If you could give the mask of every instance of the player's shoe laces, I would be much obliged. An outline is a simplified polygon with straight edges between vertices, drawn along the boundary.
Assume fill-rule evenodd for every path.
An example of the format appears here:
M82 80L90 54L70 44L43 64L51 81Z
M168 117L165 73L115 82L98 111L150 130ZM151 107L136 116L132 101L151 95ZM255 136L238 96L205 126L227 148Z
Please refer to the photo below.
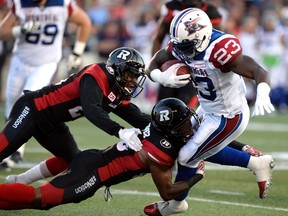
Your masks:
M264 153L256 149L255 149L252 147L248 145L246 145L243 147L243 151L253 156L258 157L264 155Z
M275 166L275 162L271 155L262 155L264 156L260 156L257 158L258 160L256 165L252 170L256 176L257 184L258 182L259 193L259 197L262 199L266 198L270 190L270 186L272 185L272 170Z
M188 210L188 204L185 200L181 201L170 200L168 201L159 201L148 205L144 207L144 210L143 210L146 215L153 216L168 216L174 214L182 213Z
M8 175L5 180L5 183L8 184L13 184L17 182L17 175Z

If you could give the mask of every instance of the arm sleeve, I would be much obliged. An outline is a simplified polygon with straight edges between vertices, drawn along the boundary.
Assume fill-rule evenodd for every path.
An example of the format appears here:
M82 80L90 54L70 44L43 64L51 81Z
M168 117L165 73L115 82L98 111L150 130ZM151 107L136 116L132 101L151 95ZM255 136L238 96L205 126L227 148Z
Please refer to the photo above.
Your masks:
M140 111L139 107L132 103L129 103L129 104L122 106L117 107L113 112L114 113L121 118L127 122L131 125L136 128L144 129L150 122L151 120L151 116Z
M124 128L116 122L111 119L107 111L105 111L102 107L103 93L101 89L95 79L90 75L85 75L81 78L80 85L80 100L84 114L85 117L92 123L97 127L109 134L118 137L118 133L121 128Z

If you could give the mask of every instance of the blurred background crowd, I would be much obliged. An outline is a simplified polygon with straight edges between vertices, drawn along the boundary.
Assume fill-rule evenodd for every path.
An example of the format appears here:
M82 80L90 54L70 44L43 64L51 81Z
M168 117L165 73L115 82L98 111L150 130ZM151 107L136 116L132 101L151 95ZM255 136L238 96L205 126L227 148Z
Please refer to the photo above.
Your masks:
M272 102L277 108L279 114L287 112L288 94L288 0L207 0L205 1L215 5L218 9L223 18L222 25L222 30L232 34L239 38L243 47L243 52L257 60L257 62L269 71L271 80L271 98ZM78 0L78 5L82 7L87 13L91 19L93 26L90 38L85 51L83 66L92 63L106 61L109 53L116 48L122 46L129 46L137 49L143 56L147 64L151 56L152 39L157 27L157 21L161 12L161 6L167 1L154 0ZM4 95L6 74L13 43L0 41L0 101L5 101ZM158 84L153 83L147 79L146 87L139 97L135 99L139 106L148 111L156 101ZM65 69L65 58L67 58L75 41L75 26L68 25L66 31L63 48L64 54L62 62L59 67L58 79L61 79L68 75ZM247 80L247 98L251 106L253 106L255 95L255 87L254 83ZM6 0L0 0L0 21L3 19L7 12Z

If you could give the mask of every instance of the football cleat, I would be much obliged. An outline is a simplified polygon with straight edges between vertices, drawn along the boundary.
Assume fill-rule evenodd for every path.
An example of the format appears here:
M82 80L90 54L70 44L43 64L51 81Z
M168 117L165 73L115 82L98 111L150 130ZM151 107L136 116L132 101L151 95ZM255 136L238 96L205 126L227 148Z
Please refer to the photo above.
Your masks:
M272 171L275 166L275 162L271 155L262 155L264 156L259 156L257 159L257 163L254 165L256 165L252 170L256 176L256 178L259 190L259 197L262 199L266 198L270 190L270 186L272 185Z
M169 216L169 215L182 213L188 210L188 203L184 200L182 201L170 200L168 201L159 201L145 206L143 210L146 215L153 216Z
M258 157L264 155L264 153L248 145L246 145L243 147L243 151L251 155L252 156Z

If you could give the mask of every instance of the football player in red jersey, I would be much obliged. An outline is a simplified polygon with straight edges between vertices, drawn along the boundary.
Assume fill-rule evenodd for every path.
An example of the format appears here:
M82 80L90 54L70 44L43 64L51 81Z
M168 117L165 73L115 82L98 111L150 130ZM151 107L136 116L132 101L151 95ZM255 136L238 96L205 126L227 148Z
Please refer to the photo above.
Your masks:
M76 155L80 152L74 139L65 122L76 120L78 118L84 116L97 127L109 134L120 138L132 149L138 151L141 149L142 145L137 136L141 131L137 128L143 129L151 119L150 115L141 112L137 106L130 102L131 98L138 95L146 78L144 72L145 64L140 53L134 49L126 47L122 47L112 51L106 63L92 64L87 66L77 73L73 74L69 77L59 83L50 85L36 91L26 91L22 97L17 100L6 124L0 135L0 161L9 156L33 136L42 146L56 156L40 164L36 170L42 177L43 173L55 175L64 170ZM110 112L114 113L136 128L125 128L108 117Z
M171 170L178 155L179 150L183 145L193 134L191 117L198 121L194 111L192 110L180 100L175 98L167 98L157 103L152 110L152 121L146 128L142 130L142 134L139 136L143 145L143 149L137 152L129 149L122 140L113 146L103 150L93 149L83 151L76 156L65 173L56 177L49 182L42 185L36 188L22 184L0 184L0 209L10 210L31 208L45 210L59 205L73 202L77 203L91 197L100 188L104 186L108 187L131 179L137 176L143 176L143 174L150 173L157 188L162 198L165 200L173 199L185 192L204 177L204 162L195 170L195 174L190 178L182 182L172 183L172 174Z

